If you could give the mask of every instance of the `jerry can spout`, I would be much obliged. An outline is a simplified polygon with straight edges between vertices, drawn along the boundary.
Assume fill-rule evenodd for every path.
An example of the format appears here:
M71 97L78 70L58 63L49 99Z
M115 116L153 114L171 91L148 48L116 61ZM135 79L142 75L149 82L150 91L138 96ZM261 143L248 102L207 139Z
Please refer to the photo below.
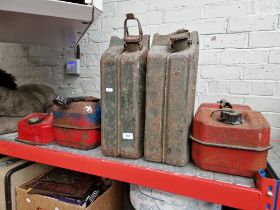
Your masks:
M187 30L185 29L181 29L172 34L170 38L171 42L171 50L172 52L176 52L184 50L188 48L189 48L192 43L190 36L190 32Z

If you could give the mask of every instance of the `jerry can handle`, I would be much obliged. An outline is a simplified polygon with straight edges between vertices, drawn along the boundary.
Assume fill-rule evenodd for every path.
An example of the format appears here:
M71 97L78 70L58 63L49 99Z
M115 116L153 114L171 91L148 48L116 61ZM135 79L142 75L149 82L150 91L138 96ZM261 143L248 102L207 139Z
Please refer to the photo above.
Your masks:
M139 42L143 40L143 32L140 21L136 18L135 17L133 13L128 13L127 15L126 13L126 18L124 22L124 38L125 46L124 44L125 50L132 52L136 51L137 49L140 50L142 49L142 47ZM128 20L136 20L138 24L138 27L139 35L129 35L128 27L127 24Z

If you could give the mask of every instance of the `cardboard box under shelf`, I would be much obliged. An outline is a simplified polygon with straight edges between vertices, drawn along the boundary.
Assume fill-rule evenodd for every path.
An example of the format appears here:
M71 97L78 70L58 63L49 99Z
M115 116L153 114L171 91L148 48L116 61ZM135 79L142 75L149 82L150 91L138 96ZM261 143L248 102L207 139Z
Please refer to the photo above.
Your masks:
M27 189L26 184L16 188L17 196L16 198L17 202L17 210L123 210L124 190L124 184L120 182L114 182L112 186L99 197L90 205L87 208L72 204L63 202L56 199L41 195L35 194L28 194L29 189Z

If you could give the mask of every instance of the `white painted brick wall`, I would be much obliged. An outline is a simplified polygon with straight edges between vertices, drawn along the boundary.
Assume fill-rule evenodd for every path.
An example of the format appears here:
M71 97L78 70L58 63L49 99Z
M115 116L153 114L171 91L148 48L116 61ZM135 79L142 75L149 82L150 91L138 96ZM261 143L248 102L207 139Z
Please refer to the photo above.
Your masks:
M248 95L250 94L251 84L250 82L246 81L232 81L230 82L229 83L229 91L227 91L231 94L244 95Z
M226 17L231 16L244 15L249 14L250 10L250 1L226 1L222 3L213 4L209 4L204 6L205 17L209 18L218 17Z
M200 38L200 44L201 49L216 49L235 48L244 48L247 46L248 40L249 35L247 34L238 33L234 34L226 34L206 35L201 35Z
M269 63L280 63L280 49L274 48L275 49L271 49L270 52L269 59Z
M249 47L252 48L263 47L267 48L272 47L276 47L280 45L280 31L271 31L267 32L268 31L264 32L254 32L250 33L249 43Z
M210 93L226 93L227 91L227 82L223 81L209 81L208 84L208 89Z
M230 17L228 20L228 32L230 33L234 33L241 32L239 33L250 31L263 31L272 30L277 27L278 19L278 15L259 15L253 14L251 15L242 16L234 17Z
M195 31L193 30L199 31L199 34L213 34L226 33L227 27L227 19L223 18L215 18L213 19L209 19L193 20L187 21L186 26L189 29Z
M267 50L257 49L249 49L251 50L243 49L237 49L231 50L225 49L221 54L221 58L220 60L221 64L228 64L226 65L233 64L260 64L267 63L268 59L268 55L269 51Z
M245 66L244 75L244 79L251 80L264 80L275 81L280 80L280 70L279 72L280 65L275 65L265 64L263 65L251 65Z
M279 21L280 5L280 0L157 0L104 0L104 11L101 18L95 23L81 41L81 52L82 72L79 77L68 76L64 72L65 61L73 55L72 49L55 49L48 47L32 46L0 43L0 67L16 75L20 84L32 82L52 85L60 95L93 95L100 96L99 61L102 52L108 47L110 36L115 35L123 36L123 21L127 12L134 12L141 22L145 33L150 34L158 33L167 34L183 27L200 32L200 54L196 101L196 107L203 102L215 102L222 98L226 98L234 103L244 103L259 111L262 111L270 122L272 127L272 137L280 140L280 25Z
M273 92L276 84L275 82L259 81L261 82L257 81L253 81L252 84L252 95L263 96L273 96Z

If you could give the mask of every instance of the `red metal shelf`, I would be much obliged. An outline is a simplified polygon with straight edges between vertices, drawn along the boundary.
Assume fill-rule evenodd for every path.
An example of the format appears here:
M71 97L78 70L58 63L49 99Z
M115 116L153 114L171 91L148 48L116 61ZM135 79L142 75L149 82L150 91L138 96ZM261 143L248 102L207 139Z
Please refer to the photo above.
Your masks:
M211 202L242 209L265 209L265 205L269 204L272 208L274 201L275 187L273 187L273 197L267 196L267 192L268 186L276 186L276 180L258 177L256 187L252 179L241 177L228 175L200 170L191 163L184 167L176 167L163 164L148 162L142 158L137 160L130 160L118 158L104 157L99 147L93 150L85 151L55 145L43 146L34 146L21 143L15 141L16 134L0 135L0 154L12 156L27 160L69 169L86 173L106 177L125 182L141 185L152 188L182 195Z

